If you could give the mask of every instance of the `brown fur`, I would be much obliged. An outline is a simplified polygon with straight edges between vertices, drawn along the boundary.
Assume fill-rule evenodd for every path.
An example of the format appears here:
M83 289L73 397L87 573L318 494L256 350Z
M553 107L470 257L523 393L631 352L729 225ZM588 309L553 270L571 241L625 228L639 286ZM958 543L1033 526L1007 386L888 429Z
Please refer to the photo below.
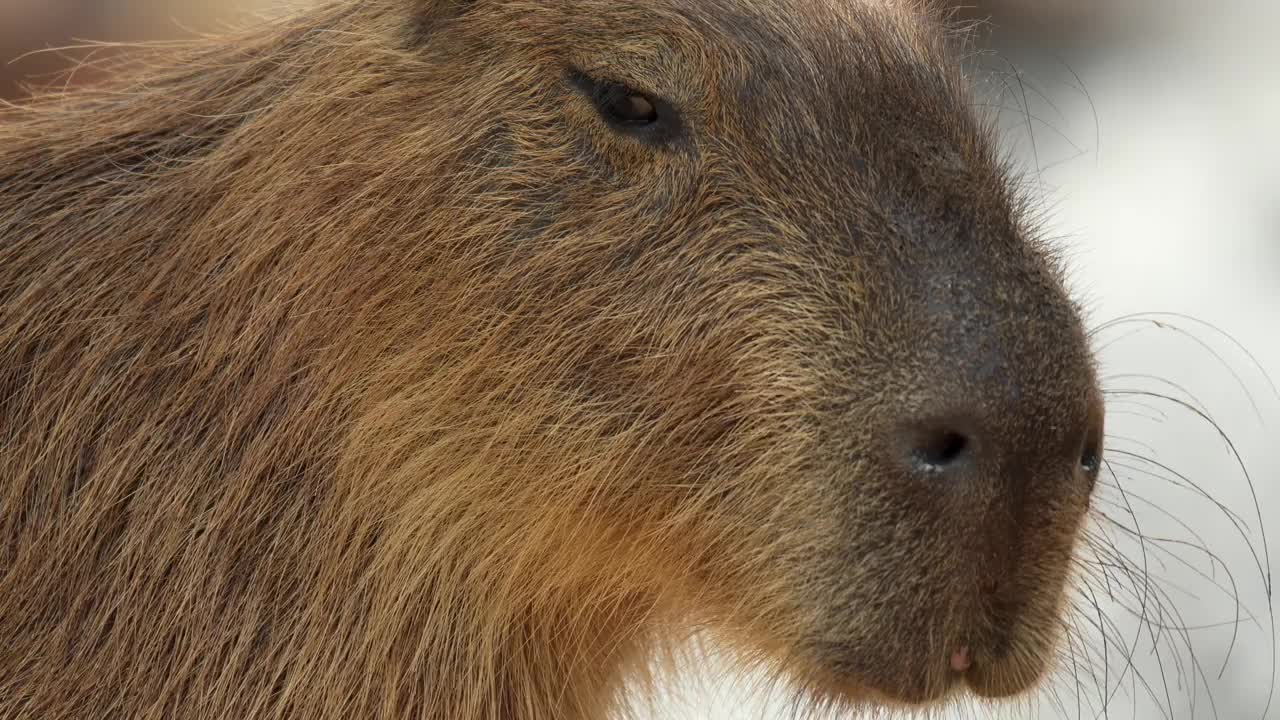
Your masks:
M956 687L947 658L961 644L973 648L972 689L993 697L1032 686L1053 654L1069 559L1092 484L1075 466L1084 442L1101 431L1094 372L1079 321L1047 253L1034 239L986 128L976 120L942 32L910 5L839 0L645 0L369 0L335 4L251 33L167 52L128 82L14 109L0 126L0 713L4 718L597 718L616 708L624 680L688 628L707 628L817 696L855 704L936 702ZM903 471L892 441L898 423L960 408L979 414L985 472L967 483L932 482ZM670 147L653 147L613 132L563 76L572 65L671 99L688 132Z

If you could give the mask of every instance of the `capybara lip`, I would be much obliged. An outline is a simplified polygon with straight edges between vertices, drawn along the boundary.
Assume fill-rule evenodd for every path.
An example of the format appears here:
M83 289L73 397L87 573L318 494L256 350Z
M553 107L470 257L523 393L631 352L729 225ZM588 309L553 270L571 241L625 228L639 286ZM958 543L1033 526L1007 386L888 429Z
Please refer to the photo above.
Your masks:
M1040 657L1026 656L1013 660L987 657L965 645L958 645L950 652L939 658L933 653L919 653L912 662L890 666L881 662L864 645L831 643L823 645L820 663L826 670L819 674L834 678L824 684L829 693L857 702L870 698L879 704L921 708L943 705L953 700L958 692L967 691L982 699L997 700L1020 695L1035 687L1045 673L1048 664Z
M968 646L962 645L953 650L949 660L950 666L952 671L958 673L963 673L969 669L972 665L971 653Z
M963 677L966 686L976 696L991 700L1005 699L1021 695L1036 687L1046 673L1047 665L1043 660L1037 659L1033 660L1021 659L1017 662L1010 660L991 662L983 662L979 659L974 661Z

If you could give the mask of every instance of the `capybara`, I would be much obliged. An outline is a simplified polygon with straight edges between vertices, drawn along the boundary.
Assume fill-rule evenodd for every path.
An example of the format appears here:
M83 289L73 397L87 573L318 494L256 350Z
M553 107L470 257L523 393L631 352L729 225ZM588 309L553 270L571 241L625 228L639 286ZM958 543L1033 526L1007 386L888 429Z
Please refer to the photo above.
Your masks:
M353 0L328 4L247 32L143 53L129 76L83 92L46 94L4 114L0 138L0 716L9 720L72 718L606 718L672 639L703 630L824 702L853 707L931 707L963 691L994 699L1033 688L1056 655L1073 554L1100 462L1103 410L1090 348L1078 311L960 74L954 37L913 2L850 0Z

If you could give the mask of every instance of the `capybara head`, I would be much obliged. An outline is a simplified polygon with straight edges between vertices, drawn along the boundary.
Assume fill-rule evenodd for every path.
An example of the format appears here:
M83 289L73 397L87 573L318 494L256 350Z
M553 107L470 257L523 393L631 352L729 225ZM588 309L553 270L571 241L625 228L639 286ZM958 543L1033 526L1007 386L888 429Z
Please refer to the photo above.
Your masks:
M521 708L502 683L537 683L535 661L566 672L631 660L674 624L711 628L728 644L832 701L920 704L941 700L963 684L990 698L1030 688L1053 659L1073 550L1098 469L1103 415L1087 338L1051 254L1037 238L990 130L975 113L945 31L911 3L856 0L468 0L383 0L335 5L154 70L132 88L51 101L3 130L3 298L14 306L4 338L46 320L17 350L30 373L9 375L12 414L82 413L83 438L58 425L58 442L92 445L97 469L120 460L142 470L127 501L162 525L209 528L190 542L242 564L216 581L252 597L254 581L274 583L251 607L326 619L312 637L270 628L269 655L281 662L330 643L353 671L412 674L419 665L450 668L483 692L366 682L359 697L443 698L474 711L482 697ZM42 403L29 386L69 382L50 375L57 370L113 374L92 405ZM46 322L71 311L118 324L83 355L48 333L94 332L83 324ZM165 588L194 587L213 561L171 568ZM5 451L29 468L49 435ZM302 666L338 686L317 649ZM291 575L295 566L328 583L321 591ZM124 441L143 431L174 444ZM31 270L58 266L65 284ZM493 654L489 672L463 662Z
M571 514L586 513L631 538L662 539L687 565L678 577L707 610L719 610L748 642L766 641L833 690L920 701L940 697L959 676L952 657L961 650L973 689L990 696L1020 691L1037 678L1051 653L1072 544L1097 470L1102 415L1084 334L1050 259L1019 216L1018 202L939 33L901 5L855 2L482 3L439 28L441 64L465 79L439 107L456 109L450 124L468 175L451 193L449 228L469 227L467 251L488 256L493 300L516 330L508 345L525 391L543 394L547 416L521 442L540 446L539 434L572 432L555 479L574 487Z

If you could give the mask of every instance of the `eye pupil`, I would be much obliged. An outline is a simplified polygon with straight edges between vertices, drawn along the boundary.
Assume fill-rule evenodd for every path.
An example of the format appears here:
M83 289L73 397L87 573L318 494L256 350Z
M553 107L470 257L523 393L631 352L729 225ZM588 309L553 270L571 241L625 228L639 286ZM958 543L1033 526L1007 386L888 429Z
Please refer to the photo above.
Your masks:
M658 120L658 114L653 102L646 97L627 88L619 85L611 85L603 89L600 105L611 121L624 125L635 126L641 126L651 124Z

